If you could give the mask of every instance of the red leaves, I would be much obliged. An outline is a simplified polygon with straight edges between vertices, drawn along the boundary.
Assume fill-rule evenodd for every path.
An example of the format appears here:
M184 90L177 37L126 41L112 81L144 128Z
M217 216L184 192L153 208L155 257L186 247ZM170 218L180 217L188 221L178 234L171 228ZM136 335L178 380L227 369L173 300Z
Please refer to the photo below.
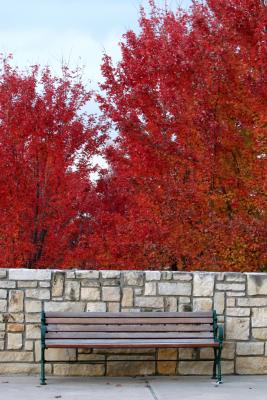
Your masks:
M73 243L79 239L80 221L79 214L86 203L90 203L89 178L90 169L87 165L90 157L97 152L98 141L97 132L92 122L88 124L86 115L80 111L90 96L79 82L75 84L72 74L65 69L63 79L53 77L48 69L42 71L35 67L26 74L11 68L7 60L3 64L0 76L0 155L1 165L0 188L0 265L4 267L42 267L65 266L66 258L73 251Z
M150 18L142 13L140 22L141 32L137 35L130 31L124 35L122 47L122 59L117 67L109 68L110 60L104 60L103 72L105 79L102 89L106 91L106 97L99 100L105 114L117 128L118 136L113 151L109 151L106 155L113 171L103 192L104 197L111 194L113 203L126 204L115 211L107 203L105 207L110 219L109 224L104 231L105 242L109 252L107 266L120 265L138 268L165 268L255 270L263 268L266 260L266 220L264 195L260 187L264 187L264 141L261 121L266 115L266 44L263 52L264 32L258 28L263 26L265 8L261 3L250 0L219 2L209 0L209 6L193 5L192 15L163 13L154 6Z

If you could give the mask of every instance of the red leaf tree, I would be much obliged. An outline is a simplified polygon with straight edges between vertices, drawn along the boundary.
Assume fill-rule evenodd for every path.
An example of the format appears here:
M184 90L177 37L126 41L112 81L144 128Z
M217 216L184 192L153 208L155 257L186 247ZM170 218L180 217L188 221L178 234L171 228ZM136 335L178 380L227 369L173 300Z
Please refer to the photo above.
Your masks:
M61 79L53 76L48 68L41 70L36 66L24 73L10 66L10 60L4 60L0 72L0 163L1 167L0 184L0 267L63 267L77 265L78 261L72 256L77 244L81 240L85 221L87 226L91 200L95 201L94 189L89 178L93 168L90 162L92 155L96 154L102 140L93 117L86 114L84 108L91 96L81 83L79 73L63 68ZM89 250L86 258L90 257Z
M105 80L102 86L105 94L99 97L101 108L111 128L116 131L117 137L105 152L112 171L98 182L98 189L103 199L97 213L96 242L98 239L97 258L100 265L124 268L150 268L244 270L262 270L266 264L266 109L267 98L266 71L267 64L266 31L266 8L261 1L249 0L231 0L225 1L209 0L206 5L194 3L189 14L178 9L176 13L158 9L151 0L151 12L148 17L142 9L140 20L140 34L129 31L125 34L121 45L122 59L115 67L107 54L101 67Z

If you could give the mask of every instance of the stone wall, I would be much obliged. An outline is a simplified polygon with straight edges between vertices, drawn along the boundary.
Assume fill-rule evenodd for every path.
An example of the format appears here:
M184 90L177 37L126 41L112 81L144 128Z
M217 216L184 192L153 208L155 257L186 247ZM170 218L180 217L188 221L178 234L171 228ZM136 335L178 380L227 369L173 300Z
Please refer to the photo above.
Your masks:
M0 269L0 374L21 373L37 373L39 369L40 345L40 311L114 311L202 311L210 310L214 307L219 315L219 321L225 325L226 340L223 352L223 374L267 374L267 274L209 273L196 272L190 273L162 271L112 271L46 270ZM111 376L126 375L163 374L183 375L192 374L211 374L213 352L209 349L184 349L96 350L50 349L46 351L47 372L59 375L107 375ZM92 361L100 360L98 364L70 364L67 360ZM127 358L133 362L121 361ZM67 363L60 363L63 359Z

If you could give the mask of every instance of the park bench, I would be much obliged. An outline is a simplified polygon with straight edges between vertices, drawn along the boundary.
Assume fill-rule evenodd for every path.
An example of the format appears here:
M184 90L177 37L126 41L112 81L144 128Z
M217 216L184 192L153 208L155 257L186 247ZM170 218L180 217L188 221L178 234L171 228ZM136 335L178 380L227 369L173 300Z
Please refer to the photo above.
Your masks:
M215 310L210 312L96 312L85 312L81 313L69 312L42 312L41 317L41 368L40 381L41 385L45 385L45 349L52 348L197 348L208 347L214 349L213 377L221 384L221 355L223 343L223 327L217 325L217 316Z

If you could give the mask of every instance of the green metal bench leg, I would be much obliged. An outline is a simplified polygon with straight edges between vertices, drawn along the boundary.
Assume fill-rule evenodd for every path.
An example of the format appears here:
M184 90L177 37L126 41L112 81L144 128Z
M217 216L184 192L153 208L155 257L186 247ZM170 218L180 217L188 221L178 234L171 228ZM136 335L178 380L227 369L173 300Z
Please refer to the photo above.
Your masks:
M222 383L221 366L221 357L222 347L221 344L218 351L217 360L217 383L221 384Z
M41 348L40 367L40 384L42 385L46 385L45 372L45 334L46 330L45 321L45 314L43 310L41 313Z
M213 372L212 379L216 379L217 377L217 372L216 374L217 366L217 350L218 349L214 348L214 357L213 368Z
M41 347L41 358L40 362L41 366L40 375L40 385L46 385L45 372L45 349L42 345Z

